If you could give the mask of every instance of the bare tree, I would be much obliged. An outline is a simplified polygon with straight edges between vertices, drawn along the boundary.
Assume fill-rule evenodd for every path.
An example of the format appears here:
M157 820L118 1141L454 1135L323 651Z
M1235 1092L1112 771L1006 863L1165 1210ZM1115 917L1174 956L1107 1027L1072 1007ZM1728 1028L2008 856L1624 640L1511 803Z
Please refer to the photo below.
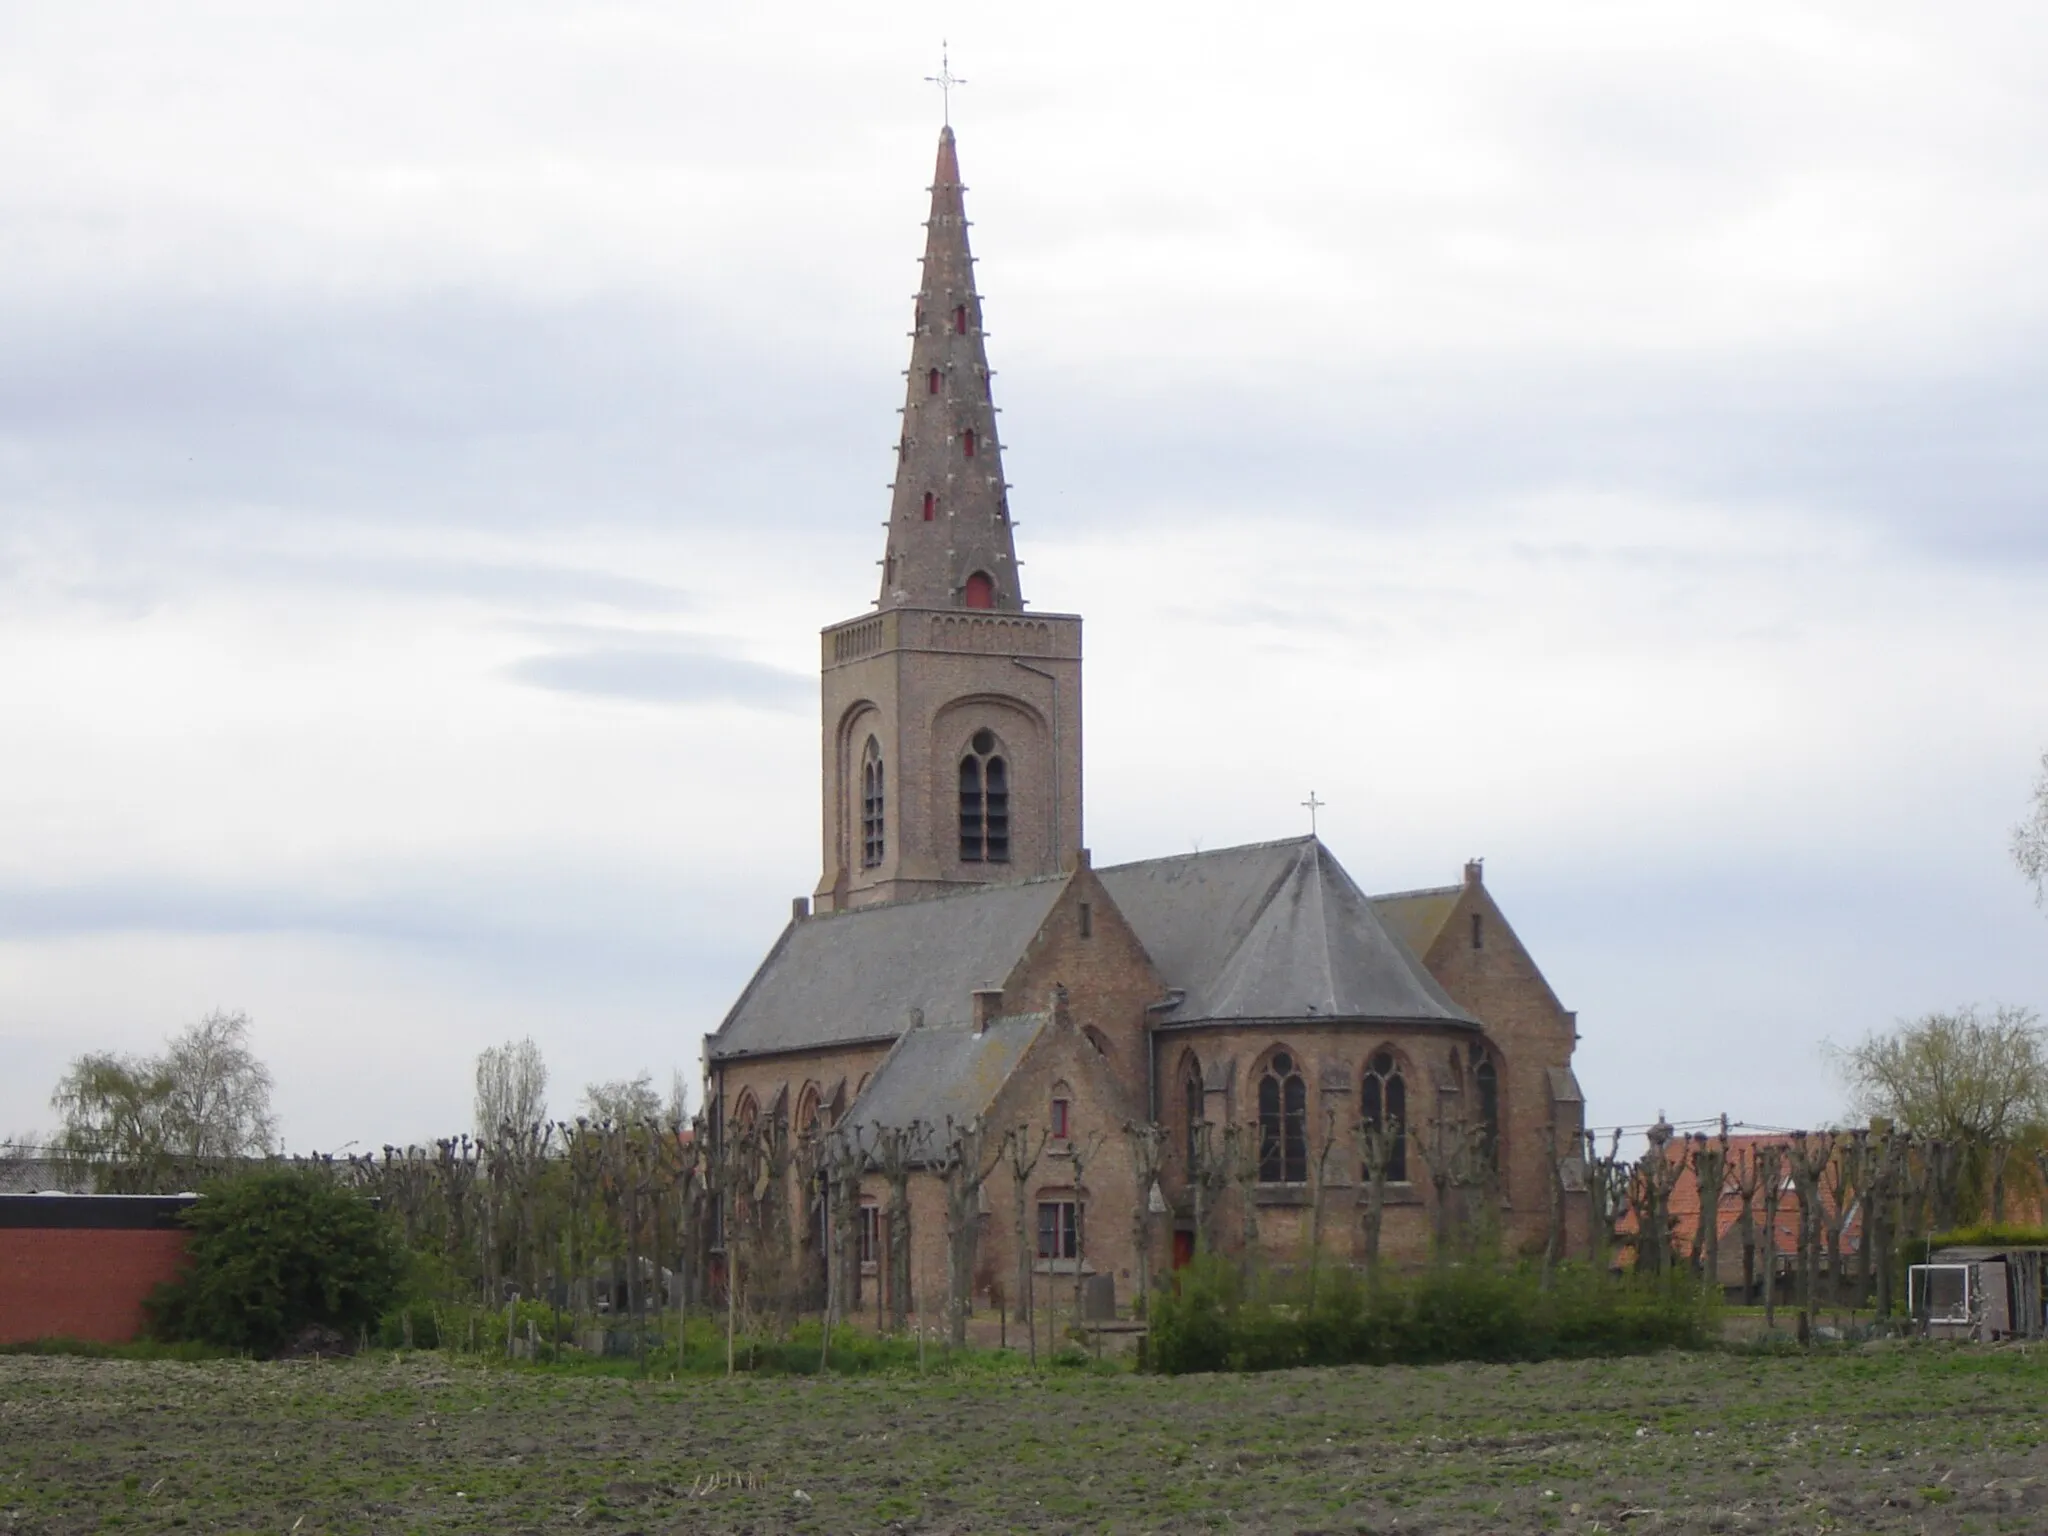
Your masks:
M1227 1129L1219 1136L1217 1127L1204 1120L1194 1126L1188 1177L1190 1197L1193 1208L1195 1249L1198 1254L1213 1253L1215 1245L1214 1225L1222 1196L1232 1180L1235 1161L1233 1132Z
M1754 1150L1761 1197L1764 1231L1761 1260L1763 1277L1766 1329L1775 1327L1777 1217L1786 1180L1787 1157L1785 1148L1774 1144L1763 1144Z
M1755 1198L1761 1186L1762 1167L1752 1147L1745 1155L1732 1159L1729 1186L1739 1201L1736 1227L1741 1241L1743 1272L1742 1302L1747 1306L1756 1295L1757 1239L1755 1212Z
M2048 909L2048 751L2041 758L2040 773L2033 790L2033 805L2028 818L2013 828L2011 849L2013 857L2023 876L2034 886L2037 902Z
M1631 1177L1631 1199L1637 1214L1637 1269L1662 1276L1669 1267L1671 1256L1670 1229L1670 1196L1685 1165L1684 1153L1672 1145L1673 1129L1661 1119L1648 1132L1649 1145L1644 1157L1637 1162Z
M1590 1205L1589 1235L1589 1259L1596 1272L1607 1268L1616 1245L1619 1222L1629 1209L1629 1165L1619 1154L1620 1130L1611 1132L1609 1151L1603 1156L1598 1153L1596 1132L1585 1132L1587 1185Z
M1034 1249L1028 1223L1029 1181L1050 1139L1049 1132L1039 1132L1035 1139L1028 1125L1021 1123L1011 1130L1004 1144L1012 1179L1014 1240L1016 1248L1018 1307L1027 1329L1029 1357L1034 1367L1037 1362L1037 1342L1034 1275Z
M1004 1150L1000 1143L990 1150L984 1122L978 1117L961 1126L947 1119L938 1168L946 1190L949 1342L954 1349L964 1348L980 1225L980 1199L985 1180L1000 1164Z
M1147 1313L1151 1284L1151 1240L1154 1217L1153 1202L1158 1190L1158 1179L1166 1157L1167 1129L1155 1123L1126 1122L1124 1130L1131 1153L1136 1193L1132 1215L1133 1238L1137 1270L1134 1315L1142 1317Z
M1698 1193L1699 1221L1695 1236L1696 1264L1708 1287L1719 1287L1719 1248L1721 1199L1726 1187L1730 1144L1725 1124L1716 1139L1697 1134L1692 1141L1692 1168Z
M1786 1154L1799 1215L1797 1240L1798 1332L1802 1343L1810 1338L1815 1314L1822 1223L1822 1178L1836 1151L1832 1134L1794 1131Z
M875 1135L874 1162L888 1188L887 1224L889 1282L887 1288L892 1330L899 1332L906 1326L910 1302L911 1264L909 1181L911 1171L922 1154L929 1129L919 1121L905 1127L881 1127Z
M548 1075L540 1050L530 1037L483 1049L475 1061L474 1129L479 1139L493 1140L505 1126L534 1127L547 1121L546 1090Z
M1368 1279L1377 1281L1387 1185L1401 1151L1405 1132L1398 1118L1384 1115L1379 1121L1361 1120L1354 1129L1367 1198L1364 1220L1364 1256Z

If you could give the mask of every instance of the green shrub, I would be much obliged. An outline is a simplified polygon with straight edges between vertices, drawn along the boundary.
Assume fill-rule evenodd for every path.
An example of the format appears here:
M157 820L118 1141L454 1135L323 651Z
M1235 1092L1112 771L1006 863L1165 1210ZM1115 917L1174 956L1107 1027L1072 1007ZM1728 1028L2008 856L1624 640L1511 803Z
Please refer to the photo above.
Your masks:
M1312 1300L1285 1282L1273 1282L1260 1294L1250 1295L1229 1263L1208 1257L1177 1273L1175 1289L1153 1298L1147 1366L1169 1374L1220 1370L1255 1371L1313 1365L1532 1360L1554 1356L1632 1353L1671 1347L1702 1347L1714 1337L1714 1300L1708 1291L1682 1279L1614 1278L1583 1269L1561 1268L1547 1289L1531 1269L1502 1271L1482 1266L1446 1266L1368 1286L1348 1270L1323 1278Z
M267 1171L209 1186L182 1218L192 1230L186 1265L178 1278L157 1289L148 1302L152 1335L164 1341L187 1341L268 1355L311 1324L333 1328L351 1340L376 1324L400 1293L406 1256L389 1223L368 1201L312 1173Z

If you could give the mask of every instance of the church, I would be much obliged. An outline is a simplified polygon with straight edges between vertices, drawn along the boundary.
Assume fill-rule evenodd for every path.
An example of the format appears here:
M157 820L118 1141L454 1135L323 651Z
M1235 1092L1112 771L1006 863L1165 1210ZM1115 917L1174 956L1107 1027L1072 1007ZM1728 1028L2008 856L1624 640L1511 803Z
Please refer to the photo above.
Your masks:
M926 1314L947 1294L947 1206L938 1167L944 1128L978 1124L1041 1150L1026 1174L996 1162L978 1194L977 1298L1023 1276L1107 1277L1119 1298L1205 1247L1295 1265L1314 1243L1330 1260L1417 1263L1445 1240L1450 1217L1482 1221L1504 1250L1532 1254L1580 1241L1587 1220L1578 1166L1584 1111L1571 1065L1577 1028L1492 897L1476 860L1442 888L1369 895L1315 835L1094 868L1084 835L1082 618L1029 607L1022 590L954 132L940 137L878 601L821 633L821 875L704 1049L710 1133L783 1123L795 1139L838 1126L872 1140L892 1128L931 1129L896 1201L872 1166L857 1177L859 1292L911 1288L891 1305ZM893 1237L908 1265L885 1261Z

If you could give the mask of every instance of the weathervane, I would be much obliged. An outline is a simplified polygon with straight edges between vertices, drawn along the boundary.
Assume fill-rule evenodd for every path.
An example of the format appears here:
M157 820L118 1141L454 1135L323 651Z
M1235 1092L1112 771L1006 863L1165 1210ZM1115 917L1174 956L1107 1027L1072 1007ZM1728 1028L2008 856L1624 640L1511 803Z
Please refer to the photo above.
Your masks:
M1315 836L1317 832L1317 811L1326 806L1327 802L1321 801L1312 789L1308 799L1300 803L1304 808L1309 810L1311 819L1311 835Z
M925 77L926 82L939 86L942 92L942 107L945 126L950 126L950 89L968 82L962 77L955 76L950 72L947 40L942 38L942 59L941 70L937 75Z

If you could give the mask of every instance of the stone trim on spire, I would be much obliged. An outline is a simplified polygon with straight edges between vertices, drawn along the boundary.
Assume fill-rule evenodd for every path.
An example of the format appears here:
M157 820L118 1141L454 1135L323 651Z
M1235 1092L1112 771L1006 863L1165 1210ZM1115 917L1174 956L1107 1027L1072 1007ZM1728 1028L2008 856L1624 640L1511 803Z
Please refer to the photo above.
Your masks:
M956 143L950 125L939 136L921 285L916 301L912 348L879 605L886 607L1022 609L1023 603L1001 463L1001 449L982 325L981 296L976 292Z

